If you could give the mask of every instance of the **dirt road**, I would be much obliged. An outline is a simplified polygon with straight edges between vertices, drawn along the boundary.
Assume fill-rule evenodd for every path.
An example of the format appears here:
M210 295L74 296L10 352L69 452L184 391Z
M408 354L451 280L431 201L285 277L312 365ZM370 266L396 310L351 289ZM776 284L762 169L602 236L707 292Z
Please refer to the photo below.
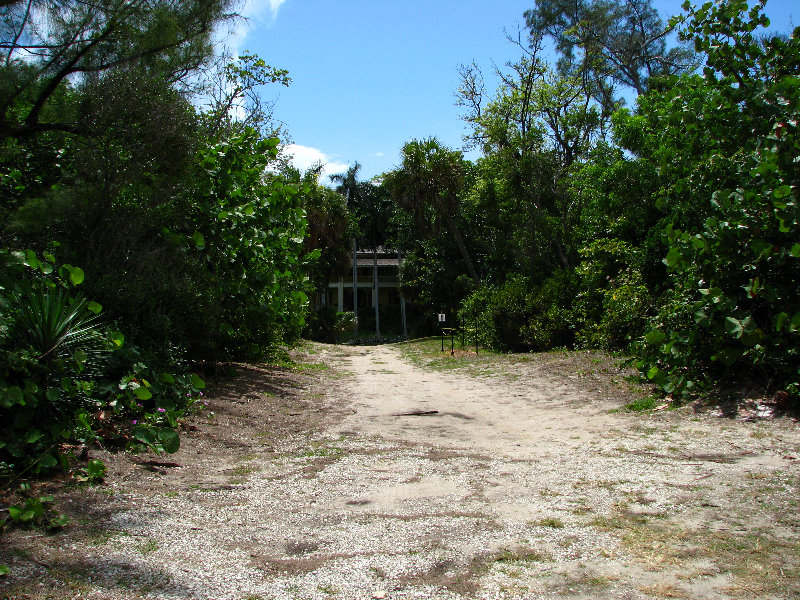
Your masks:
M800 598L800 439L797 422L789 418L748 420L685 409L644 414L618 410L638 393L608 358L598 354L554 354L517 357L434 356L418 347L342 347L306 345L308 365L297 372L251 371L213 400L174 458L150 460L107 456L112 468L109 486L72 493L73 517L84 521L56 538L9 538L17 557L0 557L13 565L15 576L5 582L10 597L230 599L693 598Z

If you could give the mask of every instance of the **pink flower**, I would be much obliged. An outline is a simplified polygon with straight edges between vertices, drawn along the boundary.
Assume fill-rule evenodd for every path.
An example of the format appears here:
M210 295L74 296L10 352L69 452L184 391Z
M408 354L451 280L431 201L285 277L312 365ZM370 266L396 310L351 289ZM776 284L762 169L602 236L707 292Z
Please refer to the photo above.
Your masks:
M158 408L157 411L161 413L164 413L165 411L166 410L162 408Z

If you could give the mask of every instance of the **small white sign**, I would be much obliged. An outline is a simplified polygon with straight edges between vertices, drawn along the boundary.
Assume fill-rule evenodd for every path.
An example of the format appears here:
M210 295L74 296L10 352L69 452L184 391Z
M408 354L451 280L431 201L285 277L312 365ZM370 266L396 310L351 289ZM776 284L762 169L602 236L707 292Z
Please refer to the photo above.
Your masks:
M446 321L446 315L443 313L439 313L438 316L438 320L441 324L442 323Z

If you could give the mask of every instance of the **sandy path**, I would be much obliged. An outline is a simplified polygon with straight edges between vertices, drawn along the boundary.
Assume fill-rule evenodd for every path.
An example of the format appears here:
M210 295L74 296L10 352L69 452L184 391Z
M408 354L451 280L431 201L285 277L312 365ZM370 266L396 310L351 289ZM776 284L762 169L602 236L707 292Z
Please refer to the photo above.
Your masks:
M457 373L423 370L402 359L397 349L383 345L353 355L344 360L344 367L354 373L353 406L358 412L346 420L342 427L362 434L413 443L432 444L452 449L486 453L498 458L517 459L533 459L552 452L568 451L606 431L614 421L607 412L616 405L607 401L585 402L585 394L564 383L542 377L528 378L516 385L487 378L480 379ZM405 414L414 412L435 414L414 416Z
M612 411L631 399L612 362L597 355L497 357L481 365L465 356L463 368L440 370L415 366L395 347L347 348L310 344L306 359L317 365L300 378L263 373L211 401L218 414L201 418L170 466L109 458L112 469L109 486L76 492L75 502L92 506L91 519L59 536L14 536L13 584L27 591L10 598L62 598L200 600L532 599L800 598L800 435L793 419L743 421L683 410L640 414ZM32 584L17 583L24 572ZM22 552L36 558L25 565Z

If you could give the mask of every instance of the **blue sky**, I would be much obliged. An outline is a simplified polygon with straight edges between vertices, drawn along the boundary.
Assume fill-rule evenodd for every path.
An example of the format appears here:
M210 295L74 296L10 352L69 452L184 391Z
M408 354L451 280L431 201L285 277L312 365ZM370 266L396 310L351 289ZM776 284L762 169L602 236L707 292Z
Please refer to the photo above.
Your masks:
M519 50L507 41L503 30L514 33L523 25L523 13L535 4L530 0L246 0L242 12L248 19L226 41L236 48L256 53L271 66L288 69L293 82L289 87L266 87L262 96L276 100L275 117L285 125L293 143L287 150L295 156L295 164L303 170L318 160L326 163L326 173L340 173L357 160L362 166L361 177L367 179L397 166L401 146L410 139L435 136L450 147L461 148L464 127L453 95L459 83L457 65L474 61L483 69L488 85L493 84L492 67L519 58ZM790 20L800 24L800 8L791 0L769 0L767 12L775 29L788 32ZM654 0L654 4L665 17L680 12L681 0Z

